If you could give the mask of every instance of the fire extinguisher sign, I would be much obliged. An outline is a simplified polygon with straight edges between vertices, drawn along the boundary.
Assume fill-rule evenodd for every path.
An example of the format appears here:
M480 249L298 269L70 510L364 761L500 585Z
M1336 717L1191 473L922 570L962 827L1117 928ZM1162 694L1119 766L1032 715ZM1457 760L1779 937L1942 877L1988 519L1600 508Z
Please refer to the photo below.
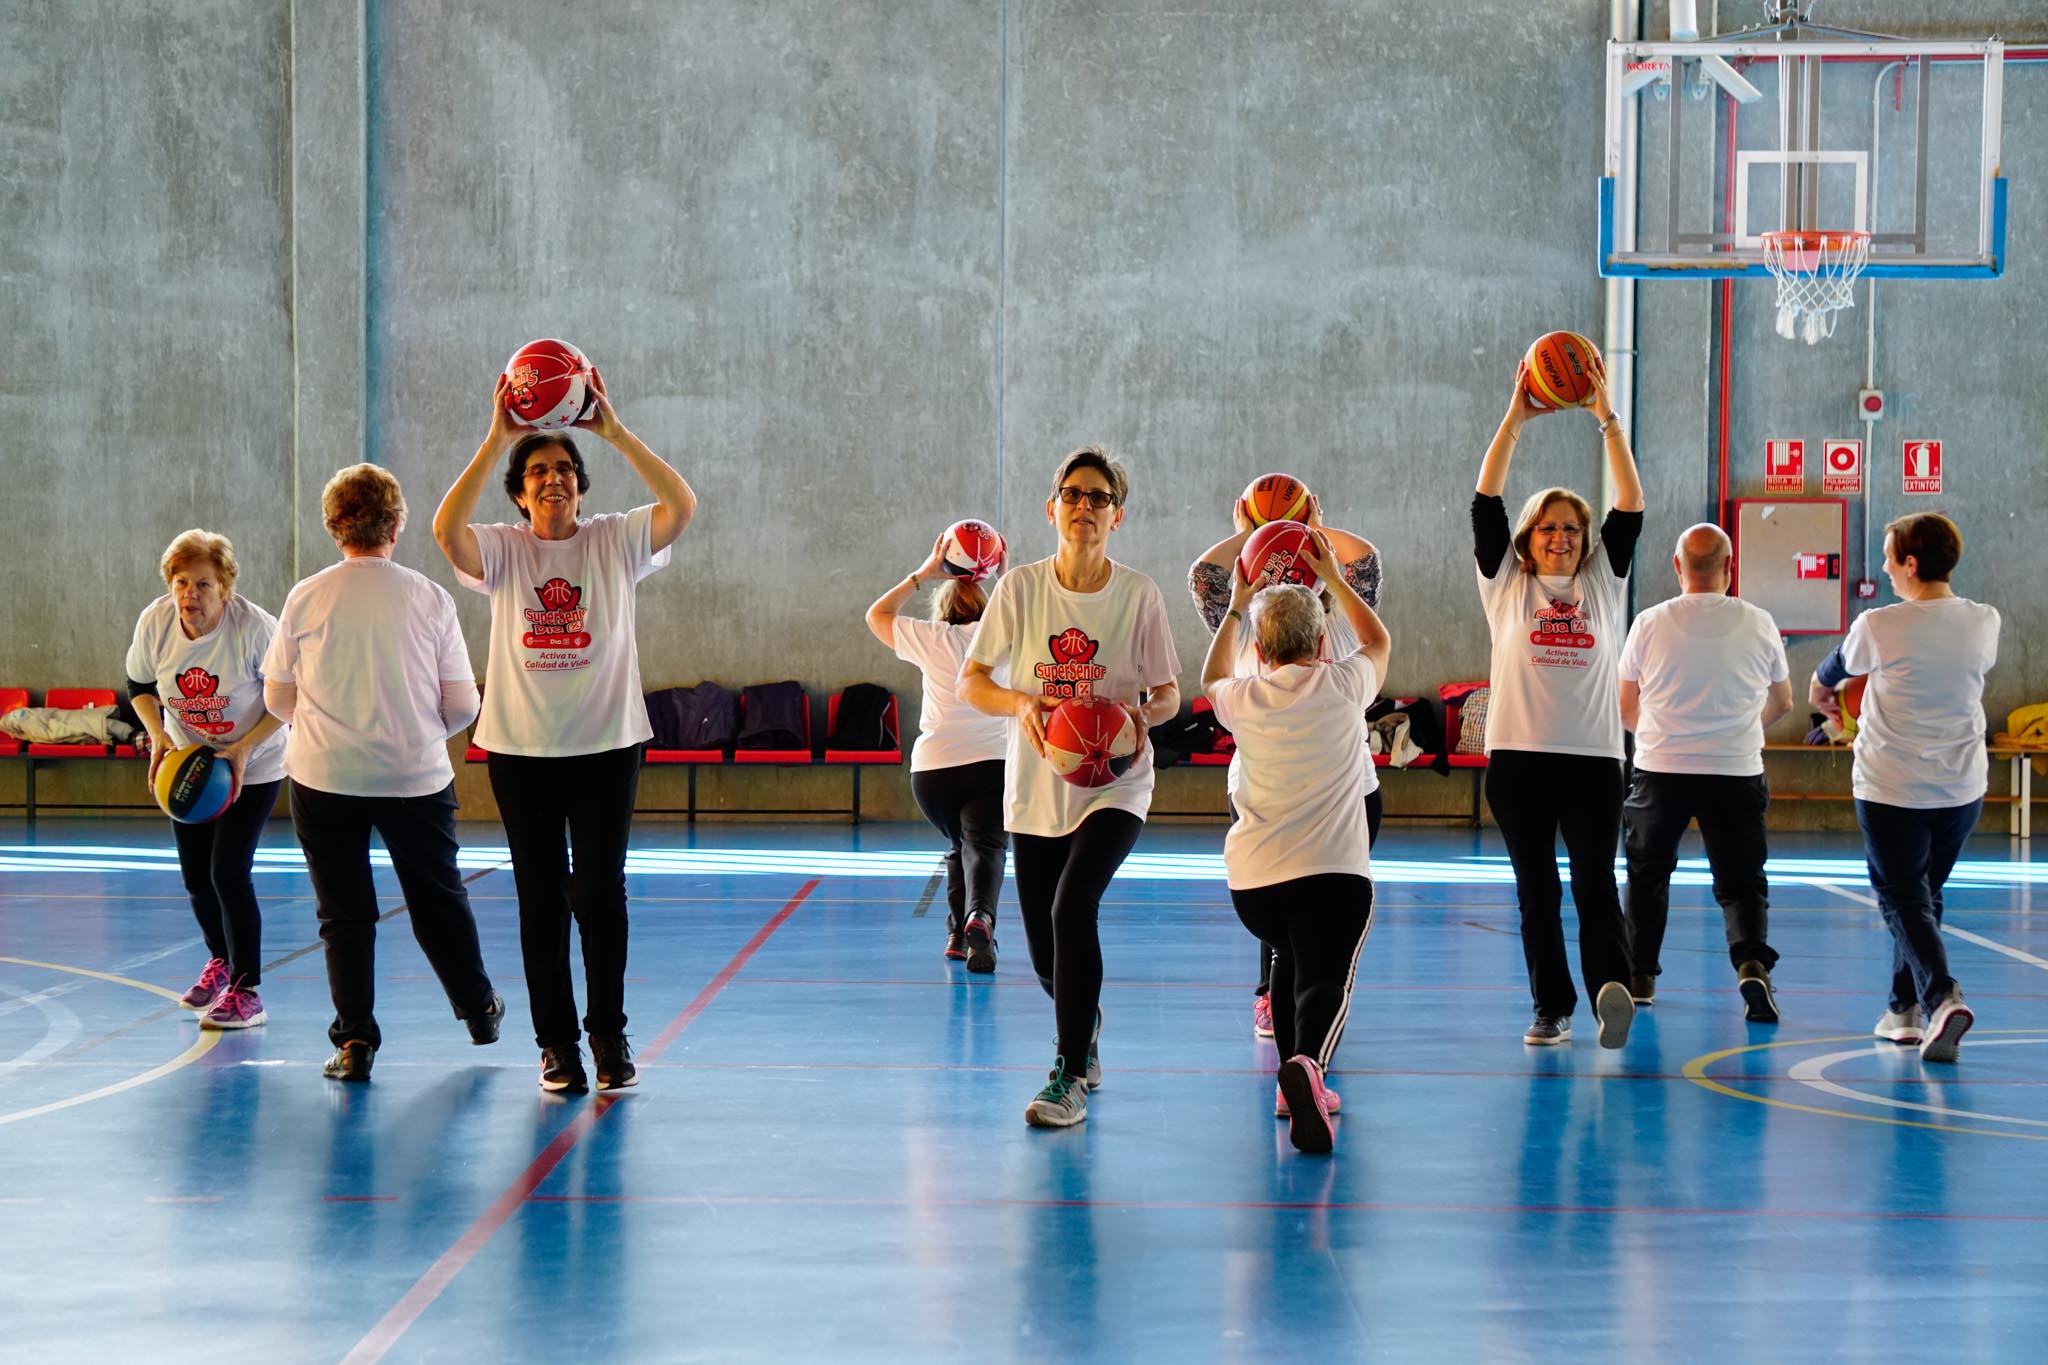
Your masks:
M1942 442L1938 440L1908 440L1903 443L1902 474L1902 492L1908 494L1941 494L1943 490L1942 455Z

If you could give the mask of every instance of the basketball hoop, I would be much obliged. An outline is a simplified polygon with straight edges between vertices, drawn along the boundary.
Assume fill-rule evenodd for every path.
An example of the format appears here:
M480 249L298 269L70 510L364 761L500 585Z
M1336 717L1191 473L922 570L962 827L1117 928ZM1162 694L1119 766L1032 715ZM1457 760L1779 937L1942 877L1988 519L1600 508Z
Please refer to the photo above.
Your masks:
M1788 340L1800 336L1810 345L1832 335L1838 311L1853 307L1853 287L1868 261L1871 234L1863 231L1779 231L1761 234L1765 265L1777 282L1777 333Z

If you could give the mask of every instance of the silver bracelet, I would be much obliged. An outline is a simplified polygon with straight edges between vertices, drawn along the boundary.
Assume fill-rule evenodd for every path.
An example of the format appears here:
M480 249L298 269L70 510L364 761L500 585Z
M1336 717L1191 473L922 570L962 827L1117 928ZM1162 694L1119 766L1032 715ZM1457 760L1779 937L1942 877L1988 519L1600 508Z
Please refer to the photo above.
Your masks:
M1604 436L1614 429L1618 427L1621 419L1618 411L1610 414L1609 418L1599 424L1600 433Z

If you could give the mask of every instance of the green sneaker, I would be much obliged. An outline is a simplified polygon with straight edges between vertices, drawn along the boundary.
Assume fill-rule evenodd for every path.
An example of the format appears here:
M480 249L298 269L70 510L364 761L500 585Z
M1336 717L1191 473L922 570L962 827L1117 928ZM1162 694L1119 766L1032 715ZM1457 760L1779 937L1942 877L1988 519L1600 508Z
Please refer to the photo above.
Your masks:
M1086 1119L1088 1087L1085 1080L1069 1075L1063 1058L1056 1058L1046 1085L1026 1108L1026 1122L1031 1127L1066 1127L1078 1124Z

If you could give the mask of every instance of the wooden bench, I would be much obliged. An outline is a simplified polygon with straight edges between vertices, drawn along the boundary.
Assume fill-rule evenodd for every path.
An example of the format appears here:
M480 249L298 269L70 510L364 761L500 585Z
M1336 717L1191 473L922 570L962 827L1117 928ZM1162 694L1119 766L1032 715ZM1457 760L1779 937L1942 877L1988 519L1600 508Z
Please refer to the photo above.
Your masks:
M2023 840L2031 840L2032 768L2029 759L2048 756L2048 746L2015 745L2008 734L1993 735L1987 746L1987 755L1992 758L2007 758L2011 767L2008 794L1985 796L1986 805L2009 805L2009 833ZM1765 744L1765 754L1830 754L1848 757L1853 754L1853 745ZM1784 793L1773 791L1771 801L1850 801L1854 799L1852 792L1826 792Z

